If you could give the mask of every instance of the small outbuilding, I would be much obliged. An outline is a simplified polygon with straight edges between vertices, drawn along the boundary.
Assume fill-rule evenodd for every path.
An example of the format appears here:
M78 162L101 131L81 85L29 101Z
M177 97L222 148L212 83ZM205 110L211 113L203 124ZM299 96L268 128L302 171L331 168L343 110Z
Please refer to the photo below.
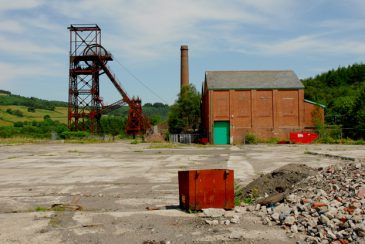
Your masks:
M206 71L202 94L202 128L210 143L217 144L242 144L247 134L253 134L258 138L264 139L275 138L282 140L289 140L289 132L313 128L317 122L324 123L324 108L323 106L304 99L304 86L293 71L290 70L276 71Z

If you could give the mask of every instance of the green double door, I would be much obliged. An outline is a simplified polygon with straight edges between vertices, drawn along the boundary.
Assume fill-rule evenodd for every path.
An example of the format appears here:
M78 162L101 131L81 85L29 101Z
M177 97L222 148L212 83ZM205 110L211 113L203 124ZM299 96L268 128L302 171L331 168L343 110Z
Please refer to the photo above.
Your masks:
M214 124L214 144L229 144L230 142L230 126L229 121L215 121Z

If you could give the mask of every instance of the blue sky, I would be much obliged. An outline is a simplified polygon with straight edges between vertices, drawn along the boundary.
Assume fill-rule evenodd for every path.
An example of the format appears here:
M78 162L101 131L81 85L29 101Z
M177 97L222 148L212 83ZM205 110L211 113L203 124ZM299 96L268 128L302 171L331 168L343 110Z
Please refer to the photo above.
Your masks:
M365 58L365 0L308 0L304 1L284 0L188 0L184 1L172 0L61 0L0 0L0 88L25 96L31 96L53 100L68 101L68 68L69 34L67 28L70 24L95 23L101 27L103 46L112 53L116 61L109 63L129 95L141 97L143 102L161 102L171 104L175 101L179 89L180 69L180 45L185 44L189 45L190 82L200 90L205 70L262 70L293 69L300 78L306 78L340 66L363 62ZM119 100L119 95L106 78L101 81L101 96L109 103ZM140 82L155 92L145 88ZM138 82L130 73L137 77Z

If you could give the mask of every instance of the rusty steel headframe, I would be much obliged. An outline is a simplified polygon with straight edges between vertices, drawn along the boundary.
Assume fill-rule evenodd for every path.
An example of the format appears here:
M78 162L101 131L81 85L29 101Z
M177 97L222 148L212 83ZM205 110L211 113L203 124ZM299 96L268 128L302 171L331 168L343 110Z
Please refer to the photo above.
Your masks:
M80 130L89 131L92 133L96 133L100 132L100 122L101 116L126 104L129 106L128 121L126 131L129 134L134 136L143 133L148 127L148 125L142 111L141 101L138 97L130 99L113 72L107 64L108 62L113 60L112 54L104 48L101 43L101 30L98 25L78 24L74 24L69 27L70 33L69 76L68 122L68 127L72 130ZM103 104L103 100L100 95L99 77L105 73L122 97L122 99L110 105L106 106Z

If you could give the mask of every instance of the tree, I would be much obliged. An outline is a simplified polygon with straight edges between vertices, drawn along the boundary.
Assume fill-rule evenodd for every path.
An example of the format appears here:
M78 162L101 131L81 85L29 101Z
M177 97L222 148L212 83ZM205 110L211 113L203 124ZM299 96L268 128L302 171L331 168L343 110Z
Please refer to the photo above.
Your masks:
M354 130L355 128L354 134L354 138L359 139L365 139L365 99L364 101L365 93L365 85L361 90L356 99L355 102L353 109L353 115L350 120L352 123Z
M151 125L156 125L161 122L161 117L157 115L155 115L149 118Z
M164 104L160 102L155 102L152 106L156 108L161 108L168 107L168 105L166 104Z
M150 103L146 103L142 106L145 107L151 107L154 106Z
M101 120L101 125L103 132L108 134L112 135L114 141L115 136L123 132L124 130L126 125L127 119L123 117L117 116L103 116Z
M171 107L168 118L168 122L169 128L170 133L184 133L196 131L199 127L200 119L200 103L201 97L199 93L191 83L189 86L185 86L182 88L177 100Z
M344 128L342 136L357 139L364 138L365 128L365 104L364 100L365 74L365 64L354 64L347 67L341 67L316 76L313 78L309 78L302 81L305 87L305 98L325 105L326 107L325 117L326 123L332 126L338 126Z

